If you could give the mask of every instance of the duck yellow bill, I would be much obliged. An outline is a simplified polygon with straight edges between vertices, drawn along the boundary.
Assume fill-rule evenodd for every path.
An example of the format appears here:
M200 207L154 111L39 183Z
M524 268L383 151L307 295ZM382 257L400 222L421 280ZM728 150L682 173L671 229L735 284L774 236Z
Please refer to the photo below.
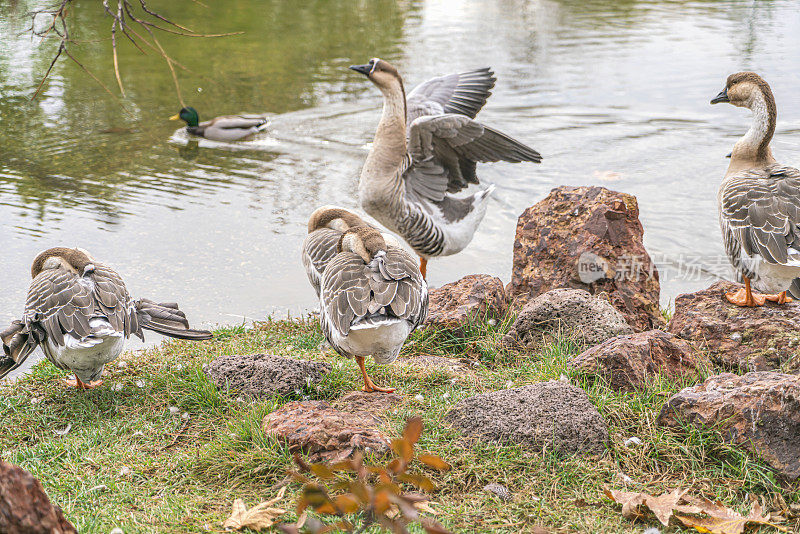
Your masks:
M169 120L179 120L180 118L179 114L177 114L175 115L170 117Z

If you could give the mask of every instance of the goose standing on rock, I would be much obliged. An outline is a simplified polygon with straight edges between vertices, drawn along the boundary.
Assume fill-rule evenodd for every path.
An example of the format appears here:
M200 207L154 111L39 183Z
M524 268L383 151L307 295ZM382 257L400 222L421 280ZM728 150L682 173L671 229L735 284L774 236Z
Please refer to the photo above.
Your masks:
M342 234L337 246L337 254L329 262L322 275L320 296L321 324L324 335L333 348L341 355L355 358L361 370L364 382L363 391L393 392L393 388L377 387L367 374L364 358L371 355L378 364L389 364L396 359L406 339L426 318L428 306L428 289L413 257L375 229L368 226L357 226L348 229Z
M751 109L753 117L750 129L734 146L729 166L718 192L719 216L726 252L733 266L743 277L745 287L726 296L731 303L741 306L761 306L768 300L781 304L792 301L787 292L797 299L800 294L800 170L776 163L769 145L775 130L777 114L775 101L769 85L754 72L739 72L729 76L724 89L710 103L726 103ZM756 289L767 294L752 293L751 282Z
M144 340L142 329L148 329L170 337L192 340L212 339L209 331L190 329L184 313L173 303L159 304L146 299L132 300L121 277L109 267L93 259L86 250L59 247L46 250L36 257L31 268L32 279L22 319L14 321L10 327L0 333L5 357L0 357L0 380L20 365L40 345L46 357L58 368L71 370L76 376L75 380L67 380L67 384L83 389L91 389L103 383L100 379L105 364L116 359L122 352L125 340L133 334Z
M301 259L310 283L319 298L322 275L327 265L336 254L339 242L343 233L349 229L358 226L368 225L360 216L344 208L333 206L323 206L312 213L308 222L308 234L303 243Z
M428 258L458 253L470 243L485 213L492 186L464 198L452 195L471 185L479 183L476 173L476 162L541 162L538 152L500 132L473 120L490 95L495 82L493 72L487 68L434 78L418 86L406 97L402 79L396 68L384 60L375 57L368 64L349 67L368 77L383 93L383 110L371 150L362 169L359 186L360 203L365 211L389 229L401 235L420 257L420 270L425 277Z
M189 134L215 141L230 142L243 139L266 129L269 123L265 116L257 115L242 115L222 116L200 123L197 111L191 107L183 107L179 113L171 117L170 120L182 120L187 123L186 130Z

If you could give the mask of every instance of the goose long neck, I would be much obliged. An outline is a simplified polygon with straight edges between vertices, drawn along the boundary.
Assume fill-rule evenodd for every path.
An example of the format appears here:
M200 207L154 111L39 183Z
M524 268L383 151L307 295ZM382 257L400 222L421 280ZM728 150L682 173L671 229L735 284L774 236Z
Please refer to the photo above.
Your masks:
M381 87L384 99L381 118L375 136L372 149L365 166L382 173L395 172L407 153L406 136L406 99L402 81L398 80L387 87Z
M769 146L776 127L777 113L775 102L770 90L766 88L755 92L748 107L752 112L752 122L748 131L735 145L731 157L731 163L729 169L737 169L763 166L776 162Z

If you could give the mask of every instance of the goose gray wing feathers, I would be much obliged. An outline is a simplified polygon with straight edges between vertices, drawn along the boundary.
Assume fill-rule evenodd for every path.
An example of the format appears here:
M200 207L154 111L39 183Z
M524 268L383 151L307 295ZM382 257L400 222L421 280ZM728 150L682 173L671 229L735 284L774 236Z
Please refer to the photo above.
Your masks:
M107 266L95 262L94 269L81 276L64 269L47 269L38 274L31 283L22 319L13 323L11 327L1 333L5 358L0 364L0 378L21 365L39 344L49 339L56 345L65 346L65 336L82 339L92 334L91 319L97 316L104 316L115 331L120 332L127 338L132 332L143 339L134 305L120 276Z
M476 172L476 162L515 162L541 162L541 156L537 151L502 133L463 115L447 114L435 116L422 116L410 124L408 135L408 152L411 160L400 169L408 192L413 196L437 202L443 200L446 193L456 193L471 184L479 184Z
M316 292L318 297L320 293L320 287L323 273L326 267L331 260L337 253L337 246L342 234L340 231L328 228L320 228L307 235L303 243L301 259L309 280Z
M726 180L721 190L721 209L720 213L723 225L727 226L733 238L745 253L751 256L760 255L767 263L776 264L800 263L800 187L800 170L780 165L771 165L762 170L747 171Z
M321 302L325 319L342 336L348 336L352 325L376 315L394 317L409 321L414 328L423 321L427 313L428 302L426 285L416 266L415 259L402 249L390 246L384 255L377 256L370 264L365 264L361 257L351 252L341 252L330 262L323 275Z
M407 100L407 122L410 123L423 115L438 115L448 113L460 114L473 119L484 105L489 97L496 81L494 74L489 67L456 74L451 74L434 78L415 87L409 94Z

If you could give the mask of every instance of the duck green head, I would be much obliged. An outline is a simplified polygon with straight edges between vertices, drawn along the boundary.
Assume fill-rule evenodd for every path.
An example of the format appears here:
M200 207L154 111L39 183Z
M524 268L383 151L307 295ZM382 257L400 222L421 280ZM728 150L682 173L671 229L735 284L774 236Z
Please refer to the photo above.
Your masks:
M179 113L171 117L170 116L170 120L182 120L186 122L189 127L197 127L199 123L199 117L197 112L194 108L190 107L183 107Z

